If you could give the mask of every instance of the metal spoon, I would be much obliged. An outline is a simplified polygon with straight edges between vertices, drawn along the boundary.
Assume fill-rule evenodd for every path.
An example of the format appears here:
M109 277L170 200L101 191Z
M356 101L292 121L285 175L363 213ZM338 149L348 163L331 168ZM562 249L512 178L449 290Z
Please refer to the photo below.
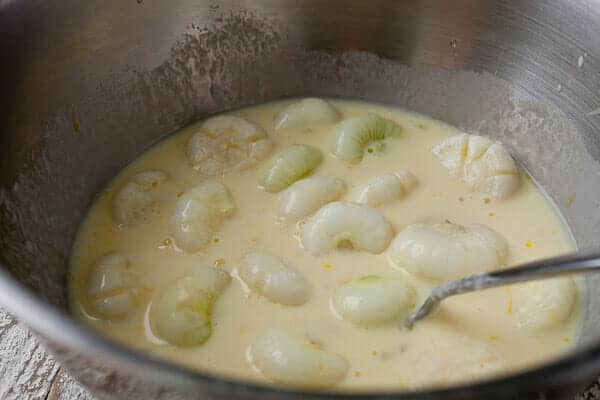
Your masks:
M600 252L597 250L593 252L578 253L536 261L507 269L473 275L459 280L448 282L433 289L429 296L419 309L407 316L404 321L404 326L410 329L418 321L424 318L432 312L442 300L448 297L460 294L523 282L537 280L576 273L600 271Z

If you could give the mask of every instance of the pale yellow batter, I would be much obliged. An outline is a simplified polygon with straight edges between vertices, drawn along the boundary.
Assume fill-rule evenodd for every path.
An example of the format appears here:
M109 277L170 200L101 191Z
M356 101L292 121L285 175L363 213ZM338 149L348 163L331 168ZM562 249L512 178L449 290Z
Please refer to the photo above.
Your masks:
M331 295L338 286L354 277L373 275L406 279L416 287L418 305L437 282L419 278L393 267L386 251L376 255L342 247L323 256L312 256L301 247L296 222L281 222L277 217L280 195L256 188L266 160L251 168L218 179L229 189L236 211L220 225L211 244L197 253L185 253L175 248L168 224L176 201L185 190L207 180L191 168L184 148L195 128L191 126L159 143L133 162L101 193L81 228L72 256L71 291L72 311L86 324L126 345L208 373L261 382L270 381L247 361L248 346L265 330L275 328L317 343L329 352L343 356L348 361L348 371L336 390L395 390L472 380L488 373L505 373L525 368L553 358L570 349L578 337L579 304L575 307L569 319L558 326L540 331L519 326L515 315L523 296L513 299L513 289L502 288L455 297L446 301L438 313L417 324L412 331L400 330L398 321L376 326L360 327L342 319L332 311ZM274 130L273 119L280 110L294 101L290 100L235 111L230 114L244 117L264 128L274 144L273 155L289 144L308 144L323 150L323 160L310 176L329 176L345 180L348 190L341 200L346 200L354 188L373 176L405 168L418 178L418 184L405 196L379 209L392 226L395 233L407 225L430 219L448 220L458 224L481 223L501 234L508 242L507 266L571 251L575 246L559 217L530 179L521 172L520 187L507 199L497 200L470 188L458 178L452 177L431 152L431 148L442 139L460 132L449 126L412 113L372 104L336 100L331 102L345 118L370 112L395 121L402 127L402 135L386 141L384 150L367 153L361 163L350 165L330 155L333 124ZM260 251L280 257L302 274L311 289L311 296L305 304L298 306L277 304L247 288L236 274L215 303L212 315L213 328L211 337L201 346L181 348L166 344L151 330L147 313L150 303L168 284L202 266L214 266L232 272L237 269L243 256L250 251ZM127 317L113 320L93 317L86 302L85 284L93 267L103 255L116 251L126 256L139 280L140 302ZM121 226L116 223L113 203L116 192L137 173L150 170L164 171L171 179L161 184L161 202L145 222Z

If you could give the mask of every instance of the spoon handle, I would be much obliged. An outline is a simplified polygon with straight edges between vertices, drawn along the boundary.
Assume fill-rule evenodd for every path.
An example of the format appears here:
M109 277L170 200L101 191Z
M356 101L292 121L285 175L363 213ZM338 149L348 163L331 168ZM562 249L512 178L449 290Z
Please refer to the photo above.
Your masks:
M517 283L530 281L577 273L600 271L600 252L597 248L594 252L577 253L535 261L510 268L491 272L477 274L458 280L445 283L433 289L429 296L419 309L408 315L404 321L404 326L411 328L415 322L422 319L432 312L435 307L443 300L448 297L460 294Z

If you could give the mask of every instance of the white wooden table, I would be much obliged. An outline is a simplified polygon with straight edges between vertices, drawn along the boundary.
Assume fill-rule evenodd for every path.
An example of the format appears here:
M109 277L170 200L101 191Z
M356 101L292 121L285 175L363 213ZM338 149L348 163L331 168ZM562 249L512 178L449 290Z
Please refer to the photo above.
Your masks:
M72 379L46 352L27 329L0 309L0 400L93 400L93 396ZM600 400L600 379L583 393L577 396L575 400Z
M59 365L52 357L48 355L32 334L23 326L0 309L0 400L94 400L92 396L84 389L79 386Z

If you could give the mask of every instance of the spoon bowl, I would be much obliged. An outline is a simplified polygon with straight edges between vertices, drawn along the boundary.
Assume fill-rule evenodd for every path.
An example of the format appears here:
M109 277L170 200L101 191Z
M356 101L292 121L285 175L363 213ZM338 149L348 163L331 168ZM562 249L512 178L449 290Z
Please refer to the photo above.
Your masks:
M596 250L591 252L568 254L570 255L548 258L528 263L502 270L477 274L458 280L447 282L433 289L425 301L418 309L407 316L403 321L403 326L411 330L416 322L425 318L435 310L443 300L449 297L466 293L519 283L550 278L563 275L588 272L596 272L600 270L600 252Z

